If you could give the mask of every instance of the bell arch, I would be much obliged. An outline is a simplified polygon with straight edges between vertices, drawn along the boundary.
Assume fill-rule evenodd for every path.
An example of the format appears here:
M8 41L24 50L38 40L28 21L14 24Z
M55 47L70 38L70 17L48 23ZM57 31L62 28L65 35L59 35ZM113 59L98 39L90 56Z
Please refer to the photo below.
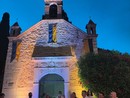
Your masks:
M53 5L50 5L49 11L49 15L51 19L56 18L57 18L57 5L55 4L51 4Z

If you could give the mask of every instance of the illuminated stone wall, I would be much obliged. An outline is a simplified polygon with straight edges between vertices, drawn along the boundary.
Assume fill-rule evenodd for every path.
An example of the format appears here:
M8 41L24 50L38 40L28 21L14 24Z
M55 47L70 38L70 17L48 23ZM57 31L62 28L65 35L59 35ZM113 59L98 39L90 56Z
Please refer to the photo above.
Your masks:
M70 71L70 94L73 92L75 92L78 98L82 98L81 94L82 90L84 90L83 86L82 85L78 76L78 69L76 67L74 68Z
M9 44L7 58L5 72L4 80L3 91L6 94L5 98L28 98L28 94L29 92L33 92L34 98L38 98L38 83L39 81L45 74L54 73L61 75L65 80L67 84L65 84L65 92L64 92L67 97L65 98L69 98L69 94L74 91L77 94L78 98L82 97L81 96L82 86L78 77L78 70L76 66L76 63L78 59L82 54L87 52L89 51L87 47L89 46L83 46L85 45L83 40L86 39L87 35L82 31L71 24L62 19L58 19L56 20L43 20L38 23L20 35L16 37L10 37L9 40ZM54 47L71 46L71 48L72 56L66 57L32 57L33 52L35 46ZM57 23L57 43L48 43L48 29L49 29L48 25L52 23ZM20 42L20 44L19 49L15 49L20 53L16 53L16 57L11 61L13 45L13 41ZM84 47L88 50L85 52ZM46 70L50 70L50 72L48 71ZM63 70L63 72L60 71Z

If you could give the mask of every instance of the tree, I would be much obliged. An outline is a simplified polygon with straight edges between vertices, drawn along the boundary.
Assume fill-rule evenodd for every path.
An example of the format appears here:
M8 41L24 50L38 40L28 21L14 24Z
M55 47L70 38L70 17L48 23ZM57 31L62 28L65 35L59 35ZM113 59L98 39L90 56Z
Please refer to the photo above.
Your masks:
M110 92L112 91L116 91L118 96L118 98L129 98L130 90L130 55L126 53L124 54L121 53L117 51L113 51L107 50L99 49L99 53L97 54L91 53L85 54L87 55L82 56L78 62L79 71L79 75L82 82L85 87L90 89L96 94L100 93L98 92L103 92L107 98Z

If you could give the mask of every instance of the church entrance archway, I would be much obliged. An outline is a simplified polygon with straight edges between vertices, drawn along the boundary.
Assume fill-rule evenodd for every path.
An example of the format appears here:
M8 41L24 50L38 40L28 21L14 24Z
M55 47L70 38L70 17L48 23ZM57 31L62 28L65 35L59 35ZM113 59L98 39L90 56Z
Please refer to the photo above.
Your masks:
M60 75L54 74L48 74L44 76L44 78L43 76L39 82L39 98L45 98L43 96L45 95L43 94L47 94L52 98L56 98L56 96L57 96L59 91L63 91L61 92L64 93L64 80Z

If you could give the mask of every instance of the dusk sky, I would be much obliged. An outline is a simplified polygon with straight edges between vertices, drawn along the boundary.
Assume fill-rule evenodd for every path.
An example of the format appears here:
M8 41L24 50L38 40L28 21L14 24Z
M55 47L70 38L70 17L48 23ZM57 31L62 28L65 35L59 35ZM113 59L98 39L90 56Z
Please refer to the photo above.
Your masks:
M90 18L97 24L98 43L98 47L100 48L112 50L117 50L124 53L124 52L128 52L130 55L130 0L63 0L63 7L66 12L67 12L69 19L72 23L74 25L84 31L86 31L85 27L88 22ZM0 19L1 21L4 12L8 12L10 15L10 26L14 24L17 21L22 29L22 32L26 31L28 29L35 24L41 20L42 16L44 13L44 0L0 0Z

